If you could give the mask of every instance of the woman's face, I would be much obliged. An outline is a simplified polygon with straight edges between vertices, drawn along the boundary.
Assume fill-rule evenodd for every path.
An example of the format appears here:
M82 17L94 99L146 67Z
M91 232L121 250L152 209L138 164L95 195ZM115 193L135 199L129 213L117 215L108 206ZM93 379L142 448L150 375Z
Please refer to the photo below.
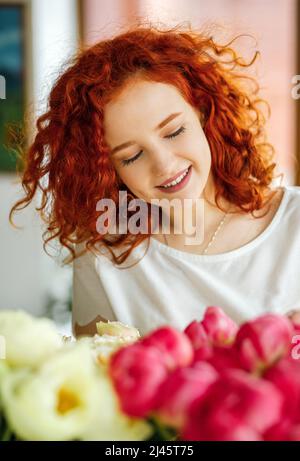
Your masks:
M209 145L201 125L199 112L186 102L175 86L167 84L140 80L126 86L125 90L116 98L108 103L104 110L104 122L105 140L110 150L111 160L117 173L122 181L135 196L150 203L151 199L196 198L203 197L204 187L210 194L213 186L211 172L211 155ZM163 183L190 167L189 179L181 189L175 191L157 188ZM162 127L158 126L169 119ZM128 143L127 147L118 147Z

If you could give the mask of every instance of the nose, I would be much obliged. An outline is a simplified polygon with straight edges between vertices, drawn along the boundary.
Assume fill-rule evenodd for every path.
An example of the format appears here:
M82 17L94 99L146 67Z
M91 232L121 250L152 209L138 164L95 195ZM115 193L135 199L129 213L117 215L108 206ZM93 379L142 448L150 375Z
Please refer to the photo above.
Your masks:
M151 167L151 171L156 180L157 184L159 184L176 173L178 169L176 166L176 159L173 153L166 149L161 150L154 152L153 150L151 157L152 163Z

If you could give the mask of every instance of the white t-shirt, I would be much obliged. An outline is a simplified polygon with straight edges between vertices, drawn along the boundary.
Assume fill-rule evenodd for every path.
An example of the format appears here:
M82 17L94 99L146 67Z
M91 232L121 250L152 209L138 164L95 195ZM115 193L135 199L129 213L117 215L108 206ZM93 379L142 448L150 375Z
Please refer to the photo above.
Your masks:
M300 187L292 186L285 186L281 202L270 224L257 238L237 249L222 254L204 255L191 254L168 246L151 237L148 251L145 255L147 240L133 250L129 258L121 265L122 269L116 266L103 254L96 256L90 252L75 260L73 267L73 321L81 325L89 323L98 315L110 320L116 320L137 327L143 335L159 326L168 324L182 330L194 319L201 320L206 307L213 305L222 307L227 314L239 324L267 312L284 314L293 309L300 309ZM127 269L123 268L142 258L136 265Z

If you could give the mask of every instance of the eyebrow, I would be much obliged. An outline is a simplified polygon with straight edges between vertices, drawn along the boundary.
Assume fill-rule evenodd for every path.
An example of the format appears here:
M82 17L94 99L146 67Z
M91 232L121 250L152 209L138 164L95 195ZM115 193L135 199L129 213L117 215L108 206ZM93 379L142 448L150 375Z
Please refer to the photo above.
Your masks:
M177 112L179 113L175 113L171 114L165 119L161 122L159 124L155 129L155 131L161 129L178 116L182 114L182 112ZM111 154L112 155L121 150L125 148L135 144L135 142L133 141L129 141L114 147L116 148L112 149Z

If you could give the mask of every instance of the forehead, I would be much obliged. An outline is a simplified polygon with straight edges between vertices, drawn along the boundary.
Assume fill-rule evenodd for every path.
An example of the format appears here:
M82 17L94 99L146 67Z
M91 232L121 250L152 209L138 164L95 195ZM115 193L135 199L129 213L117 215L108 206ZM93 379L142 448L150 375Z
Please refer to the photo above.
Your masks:
M143 81L140 81L127 85L121 93L107 104L104 109L104 126L106 134L110 136L122 127L128 130L133 125L135 126L141 122L149 123L149 128L155 126L162 121L163 116L167 117L172 112L183 111L188 105L179 91L175 86L163 83Z

